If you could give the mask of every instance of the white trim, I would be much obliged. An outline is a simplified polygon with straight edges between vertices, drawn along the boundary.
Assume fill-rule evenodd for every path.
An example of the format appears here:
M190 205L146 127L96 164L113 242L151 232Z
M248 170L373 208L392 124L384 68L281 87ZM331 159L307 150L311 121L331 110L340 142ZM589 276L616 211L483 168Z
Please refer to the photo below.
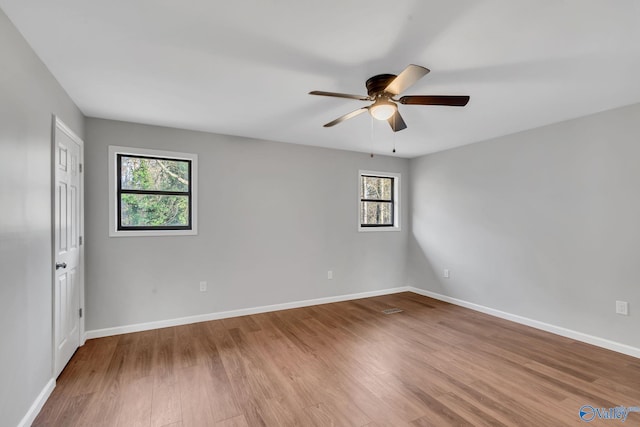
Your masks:
M140 237L163 236L174 236L197 235L198 219L198 154L129 147L117 146L109 146L108 151L109 197L109 237ZM116 154L144 155L176 159L191 160L191 210L192 208L191 216L192 226L191 230L147 230L141 231L117 230L116 224L117 212L116 194L117 182L116 169L117 165L116 160Z
M16 427L27 427L31 426L35 419L50 396L54 389L56 385L55 379L51 378L47 383L33 403L23 418Z
M635 347L569 329L513 314L488 307L451 297L426 290L413 287L408 287L408 291L439 300L504 319L555 334L624 354L638 358L640 358L640 348Z
M285 303L249 308L213 313L192 316L130 325L87 331L86 334L86 339L90 339L129 333L182 325L241 316L270 312L338 302L360 299L409 291L410 287L397 287L387 289L351 294Z
M351 294L263 306L164 320L88 331L85 338L90 339L188 324L276 311L346 301L397 293L404 292L411 292L439 300L521 324L586 343L635 357L640 358L640 349L624 344L531 319L455 298L411 286L405 286L374 291Z
M73 140L73 141L82 146L84 145L84 143L82 139L58 117L54 115L55 125L57 127Z
M358 175L357 198L358 202L357 217L357 222L358 232L376 232L401 231L401 174L399 173L364 170L359 170ZM375 227L362 227L360 220L361 199L360 188L362 175L369 175L381 177L387 177L394 178L394 211L393 213L395 226Z

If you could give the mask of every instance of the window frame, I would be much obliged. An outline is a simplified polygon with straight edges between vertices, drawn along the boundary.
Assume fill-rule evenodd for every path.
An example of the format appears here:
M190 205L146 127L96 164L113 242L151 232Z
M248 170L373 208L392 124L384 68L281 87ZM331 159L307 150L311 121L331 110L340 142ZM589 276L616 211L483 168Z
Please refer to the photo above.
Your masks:
M115 237L168 236L197 235L197 154L129 147L109 146L109 237ZM160 159L176 161L185 161L189 162L190 175L188 192L160 191L134 190L121 190L121 172L119 168L122 156L153 159ZM132 227L121 225L121 194L151 194L184 195L189 196L189 204L190 226L154 226Z
M358 177L357 194L358 207L357 211L358 217L358 232L394 231L401 231L401 174L397 173L365 170L359 170ZM379 201L392 204L393 225L381 224L361 224L362 206L365 201L371 201L375 202ZM363 177L388 178L393 179L392 196L391 200L384 200L362 199L360 191Z

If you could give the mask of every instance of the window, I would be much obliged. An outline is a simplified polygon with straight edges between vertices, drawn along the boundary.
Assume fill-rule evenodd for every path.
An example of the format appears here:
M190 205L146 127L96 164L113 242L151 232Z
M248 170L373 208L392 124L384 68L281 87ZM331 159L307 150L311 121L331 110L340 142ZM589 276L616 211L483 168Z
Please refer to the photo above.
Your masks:
M197 234L196 221L196 187L197 155L191 154L110 146L109 150L110 160L110 203L111 209L110 236L141 236Z
M400 178L400 174L365 171L360 171L359 176L359 231L363 231L400 230L399 217L399 200Z

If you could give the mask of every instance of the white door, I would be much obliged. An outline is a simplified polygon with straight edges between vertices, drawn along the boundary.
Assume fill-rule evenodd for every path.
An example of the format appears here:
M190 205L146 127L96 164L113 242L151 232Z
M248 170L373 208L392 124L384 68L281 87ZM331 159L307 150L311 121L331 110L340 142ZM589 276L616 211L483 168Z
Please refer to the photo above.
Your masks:
M54 284L54 354L55 378L59 375L81 343L81 325L80 318L81 298L83 294L83 261L81 239L83 215L83 194L81 168L83 153L82 141L61 122L56 119L54 142L54 183L54 261L55 265Z

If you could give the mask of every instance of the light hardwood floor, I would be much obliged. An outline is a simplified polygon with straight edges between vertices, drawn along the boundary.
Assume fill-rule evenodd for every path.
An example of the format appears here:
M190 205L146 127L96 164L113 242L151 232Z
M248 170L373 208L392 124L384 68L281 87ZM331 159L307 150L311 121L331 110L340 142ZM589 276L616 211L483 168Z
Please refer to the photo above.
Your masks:
M248 426L446 426L450 425L535 426L585 425L577 415L582 404L597 407L640 406L640 360L411 293L392 295L235 318L91 340L78 350L58 379L57 386L33 426L151 426L155 427ZM640 413L631 413L624 425L640 425ZM381 310L396 307L404 312L385 316ZM611 420L590 424L614 426L620 422Z

